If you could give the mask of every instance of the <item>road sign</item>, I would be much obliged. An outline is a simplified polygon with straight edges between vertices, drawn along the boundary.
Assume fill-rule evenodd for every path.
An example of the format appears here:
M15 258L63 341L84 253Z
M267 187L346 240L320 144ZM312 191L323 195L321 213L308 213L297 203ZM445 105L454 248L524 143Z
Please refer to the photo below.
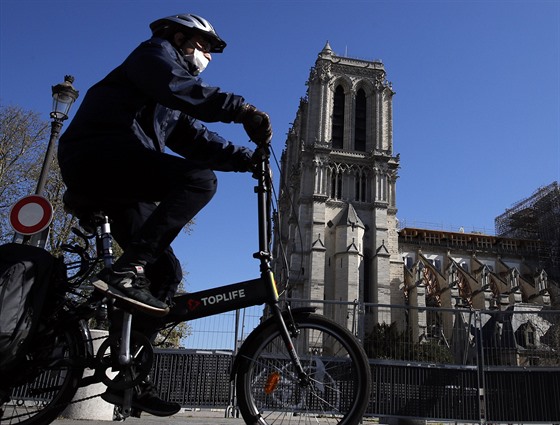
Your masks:
M16 202L11 208L9 218L10 224L15 231L23 236L32 235L41 232L49 226L53 217L53 208L49 201L45 198L39 195L29 195Z

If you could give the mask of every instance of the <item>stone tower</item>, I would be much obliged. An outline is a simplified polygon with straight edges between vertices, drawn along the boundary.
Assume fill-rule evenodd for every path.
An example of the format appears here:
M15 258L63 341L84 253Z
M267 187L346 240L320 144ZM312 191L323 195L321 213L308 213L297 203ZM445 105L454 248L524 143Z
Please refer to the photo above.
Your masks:
M393 155L392 100L395 93L387 80L384 65L379 61L369 61L337 56L327 42L310 73L306 98L301 99L294 123L288 135L281 163L281 177L282 183L275 243L275 271L282 282L287 276L291 284L291 298L351 302L357 301L385 304L402 304L403 262L398 253L398 238L396 220L396 185L399 157ZM350 319L347 306L337 312L335 308L325 307L324 314L335 317L339 322ZM371 314L363 325L366 331L376 321L375 312L379 309L371 309Z

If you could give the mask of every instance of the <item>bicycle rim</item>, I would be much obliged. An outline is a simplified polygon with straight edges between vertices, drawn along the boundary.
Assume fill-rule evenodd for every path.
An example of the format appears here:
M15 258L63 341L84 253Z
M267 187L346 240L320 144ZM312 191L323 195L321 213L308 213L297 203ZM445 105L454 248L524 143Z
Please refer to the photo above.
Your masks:
M79 336L76 331L66 330L53 337L53 342L48 349L49 354L40 360L43 365L38 373L24 384L12 388L10 400L1 405L3 412L0 422L4 425L44 425L54 421L70 402L78 387L84 368L75 366L80 363ZM22 367L36 367L36 365L28 363Z
M301 382L290 359L278 328L274 325L262 328L256 342L247 352L241 353L240 365L237 377L237 392L240 411L248 424L270 425L275 424L335 424L354 425L361 421L369 400L371 382L369 366L365 353L355 338L345 329L331 321L320 316L311 314L295 318L301 334L292 340L308 378L308 382Z

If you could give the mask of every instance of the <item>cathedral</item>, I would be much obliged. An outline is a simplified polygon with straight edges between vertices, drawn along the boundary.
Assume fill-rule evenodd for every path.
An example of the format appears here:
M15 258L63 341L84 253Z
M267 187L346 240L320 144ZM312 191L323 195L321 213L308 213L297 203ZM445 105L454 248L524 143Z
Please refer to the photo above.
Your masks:
M560 301L560 287L544 270L554 271L539 253L555 251L548 248L558 246L558 242L546 245L535 232L534 240L490 235L409 228L399 229L397 217L396 186L400 161L393 151L393 125L392 102L395 94L382 61L369 61L335 55L328 42L318 56L307 81L307 94L301 100L282 155L280 196L275 224L274 271L280 282L289 282L289 298L322 301L320 312L364 336L378 323L396 323L400 326L409 326L420 334L430 321L426 317L406 318L403 309L395 306L462 308L506 310L521 305L549 306ZM352 305L366 305L366 311L361 311L360 329L355 329L355 318L348 315ZM554 200L554 208L547 206L546 210L559 211L557 183L547 191L547 198ZM559 226L557 219L546 222L555 229ZM505 217L517 217L522 214L516 210Z
M328 310L328 302L361 302L383 304L403 304L403 261L398 251L398 237L396 221L396 182L398 177L399 157L393 153L392 100L395 93L387 79L384 63L337 56L327 43L318 56L307 81L307 96L301 99L294 123L289 132L281 162L281 192L279 202L279 218L276 224L276 254L282 250L286 261L277 261L275 272L282 282L289 278L292 298L324 300ZM337 313L333 310L322 312L344 322L344 312Z

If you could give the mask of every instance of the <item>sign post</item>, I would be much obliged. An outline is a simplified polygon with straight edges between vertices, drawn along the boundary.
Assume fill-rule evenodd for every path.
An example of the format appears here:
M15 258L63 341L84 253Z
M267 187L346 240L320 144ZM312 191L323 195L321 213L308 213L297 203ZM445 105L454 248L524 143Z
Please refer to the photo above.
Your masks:
M10 224L15 232L13 242L18 243L23 243L29 237L31 237L31 244L39 247L44 248L48 234L48 229L53 217L53 208L49 201L44 197L40 195L28 195L15 203L10 210L9 219Z

